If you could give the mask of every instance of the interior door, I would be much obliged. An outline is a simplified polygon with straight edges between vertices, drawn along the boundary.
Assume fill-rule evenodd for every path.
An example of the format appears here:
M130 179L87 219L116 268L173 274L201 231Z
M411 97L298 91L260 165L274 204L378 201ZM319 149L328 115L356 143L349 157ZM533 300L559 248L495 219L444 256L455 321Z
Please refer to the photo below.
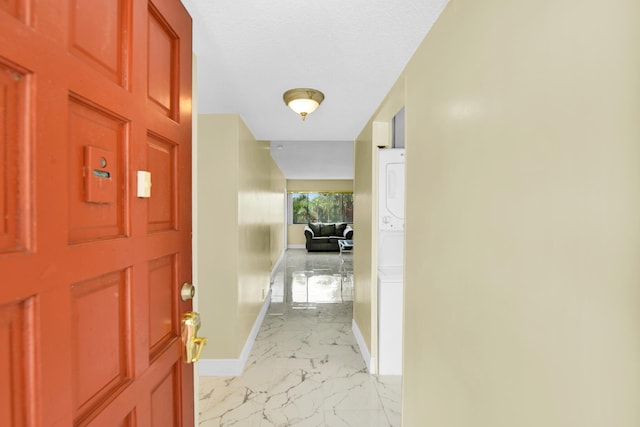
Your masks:
M192 365L183 363L180 324L182 313L190 310L190 302L180 301L180 285L191 280L191 20L179 0L0 0L0 426L60 426L83 425L118 426L189 426L193 424ZM139 171L151 172L151 196L138 189Z

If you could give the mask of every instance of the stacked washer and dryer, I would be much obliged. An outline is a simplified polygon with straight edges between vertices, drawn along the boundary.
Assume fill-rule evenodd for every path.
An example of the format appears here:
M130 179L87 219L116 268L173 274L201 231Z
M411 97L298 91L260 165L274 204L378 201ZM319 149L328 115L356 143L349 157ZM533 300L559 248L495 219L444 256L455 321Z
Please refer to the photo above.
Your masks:
M378 221L379 219L378 237L378 375L402 375L403 302L404 229L405 183L405 150L401 148L379 149L379 176L378 180L379 196Z

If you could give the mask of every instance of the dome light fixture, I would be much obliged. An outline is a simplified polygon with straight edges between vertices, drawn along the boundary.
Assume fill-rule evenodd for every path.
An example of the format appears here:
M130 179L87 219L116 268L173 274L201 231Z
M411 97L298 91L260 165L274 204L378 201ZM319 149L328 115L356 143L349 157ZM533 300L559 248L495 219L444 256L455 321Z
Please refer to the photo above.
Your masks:
M310 114L317 109L324 99L324 94L316 89L306 88L294 88L286 91L283 95L283 99L286 105L302 117L303 122L309 113Z

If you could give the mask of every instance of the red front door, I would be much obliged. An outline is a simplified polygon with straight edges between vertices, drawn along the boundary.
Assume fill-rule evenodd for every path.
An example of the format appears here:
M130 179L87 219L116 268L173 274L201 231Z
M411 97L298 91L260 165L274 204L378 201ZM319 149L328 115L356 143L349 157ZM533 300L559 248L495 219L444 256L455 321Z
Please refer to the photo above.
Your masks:
M189 426L193 424L192 365L183 364L180 331L180 316L192 307L178 298L181 284L191 281L191 20L179 0L6 0L0 2L0 426L60 426L83 425L118 426ZM138 171L151 172L151 197L138 197Z

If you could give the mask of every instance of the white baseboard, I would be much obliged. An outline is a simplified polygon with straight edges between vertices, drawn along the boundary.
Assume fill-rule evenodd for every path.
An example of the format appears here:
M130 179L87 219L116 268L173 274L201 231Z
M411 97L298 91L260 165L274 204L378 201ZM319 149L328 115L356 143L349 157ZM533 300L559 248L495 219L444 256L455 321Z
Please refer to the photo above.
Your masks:
M375 374L375 364L373 359L366 345L364 338L355 321L353 318L352 323L352 330L364 361L370 374Z
M269 290L265 299L262 307L255 321L252 329L246 341L239 359L201 359L198 364L199 372L199 376L237 376L241 375L250 353L255 340L270 304L271 298L271 290Z
M304 244L291 244L286 247L289 249L305 249L306 247L306 245Z

